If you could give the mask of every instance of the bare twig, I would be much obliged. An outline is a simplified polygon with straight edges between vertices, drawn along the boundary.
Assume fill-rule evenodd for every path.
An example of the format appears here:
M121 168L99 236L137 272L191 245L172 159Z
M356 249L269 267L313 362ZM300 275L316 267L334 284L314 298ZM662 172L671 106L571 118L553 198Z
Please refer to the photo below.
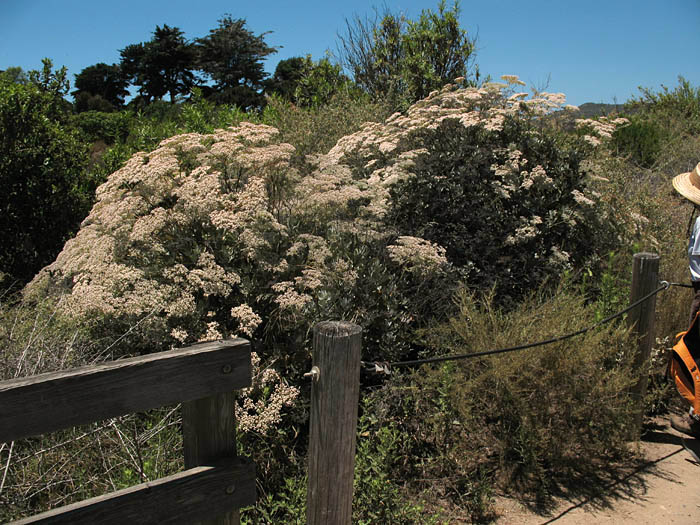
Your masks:
M153 310L131 327L123 334L118 338L110 345L99 353L93 358L93 362L100 360L103 356L107 354L111 348L112 348L127 336L143 322L150 318L156 311L157 305Z
M0 493L1 495L5 485L7 474L9 470L13 450L15 442L13 440L10 445L7 461L6 465L4 469L2 480L0 483Z
M69 439L57 444L40 450L16 460L16 463L20 463L28 460L41 454L48 452L69 444L74 443L84 438L92 435L105 429L111 425L107 424L93 430L89 432L86 432L77 437Z

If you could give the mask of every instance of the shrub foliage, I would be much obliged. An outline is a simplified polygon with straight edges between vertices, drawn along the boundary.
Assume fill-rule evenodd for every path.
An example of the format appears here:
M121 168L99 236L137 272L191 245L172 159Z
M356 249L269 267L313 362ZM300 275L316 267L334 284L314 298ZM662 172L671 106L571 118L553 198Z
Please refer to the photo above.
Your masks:
M534 307L522 310L525 317L506 322L496 305L514 306L536 288L574 269L596 270L617 230L597 194L589 187L593 145L612 135L614 124L586 124L589 135L560 136L547 127L547 114L563 109L563 94L540 93L533 97L513 91L523 83L509 75L503 83L467 88L463 78L381 122L357 123L368 112L339 97L326 115L321 108L299 109L275 99L261 117L265 124L240 121L240 111L221 111L200 98L174 112L169 104L149 106L150 115L170 115L166 125L156 126L142 116L129 122L127 145L119 142L104 164L118 167L97 190L96 202L75 238L24 290L25 301L55 300L57 315L87 325L97 337L111 339L110 353L147 352L236 334L252 339L255 351L255 385L239 399L240 440L259 464L262 516L292 521L289 512L302 512L305 429L304 385L298 380L310 359L309 331L315 322L330 318L350 320L363 326L363 358L394 361L469 347L476 319L504 340L539 335L534 326L544 318ZM400 382L382 391L396 406L383 405L382 398L368 401L362 432L378 437L377 446L361 443L358 520L386 519L409 523L419 519L420 507L403 505L373 509L382 498L419 494L429 487L418 483L405 487L393 480L440 477L451 467L459 470L440 494L466 506L474 519L486 514L493 468L504 469L529 490L549 490L547 475L568 462L574 450L600 459L603 450L619 453L620 433L605 434L605 425L625 426L625 399L613 397L626 385L626 355L608 351L621 334L605 332L582 343L587 350L570 361L561 357L562 347L508 360L485 360L442 368L414 384ZM495 290L494 306L481 311L469 293L455 303L448 300L461 283L472 290ZM587 309L569 296L542 307L563 324L557 309L584 320ZM121 123L89 113L82 120L86 132L107 135ZM555 396L563 372L574 397ZM529 407L529 400L549 395L550 407ZM395 456L419 458L424 470L397 460ZM476 420L483 432L470 436L463 425ZM496 397L478 393L493 380L498 387ZM418 329L428 329L423 346L415 344ZM590 448L575 446L574 439L589 439ZM380 408L387 425L368 412ZM599 393L606 403L590 401L590 392ZM396 397L394 386L416 394ZM191 130L163 140L166 131ZM509 459L509 464L498 464L493 453ZM559 440L569 449L553 453ZM492 440L494 450L479 456ZM286 510L274 494L290 502ZM416 439L397 439L406 432ZM438 323L451 317L449 328Z

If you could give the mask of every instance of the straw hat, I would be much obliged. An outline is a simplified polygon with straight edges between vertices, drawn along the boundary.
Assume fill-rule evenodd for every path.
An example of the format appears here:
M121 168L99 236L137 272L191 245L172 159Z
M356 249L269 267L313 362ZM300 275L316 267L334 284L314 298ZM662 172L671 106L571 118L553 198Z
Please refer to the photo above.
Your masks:
M689 200L696 204L700 205L700 164L699 162L692 171L678 175L671 181L676 191Z

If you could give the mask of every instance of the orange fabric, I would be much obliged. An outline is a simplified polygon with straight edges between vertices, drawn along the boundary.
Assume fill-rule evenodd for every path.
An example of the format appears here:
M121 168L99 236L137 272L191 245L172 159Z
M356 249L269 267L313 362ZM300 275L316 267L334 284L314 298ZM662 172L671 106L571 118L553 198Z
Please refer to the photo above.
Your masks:
M673 354L669 369L669 373L674 380L678 391L693 407L695 413L700 414L700 370L687 344L698 340L687 337L687 334L693 330L697 330L698 316L696 316L688 331L677 335L681 337L672 349ZM693 354L700 355L700 349L693 349Z

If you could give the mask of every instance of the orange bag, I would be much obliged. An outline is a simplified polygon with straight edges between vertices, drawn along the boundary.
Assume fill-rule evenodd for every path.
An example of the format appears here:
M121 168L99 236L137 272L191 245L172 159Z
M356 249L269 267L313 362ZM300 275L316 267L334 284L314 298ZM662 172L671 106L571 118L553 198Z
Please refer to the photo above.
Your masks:
M700 328L699 313L693 320L687 332L680 333L675 337L679 338L672 350L672 356L669 368L669 374L674 380L678 391L692 406L696 414L700 414Z

